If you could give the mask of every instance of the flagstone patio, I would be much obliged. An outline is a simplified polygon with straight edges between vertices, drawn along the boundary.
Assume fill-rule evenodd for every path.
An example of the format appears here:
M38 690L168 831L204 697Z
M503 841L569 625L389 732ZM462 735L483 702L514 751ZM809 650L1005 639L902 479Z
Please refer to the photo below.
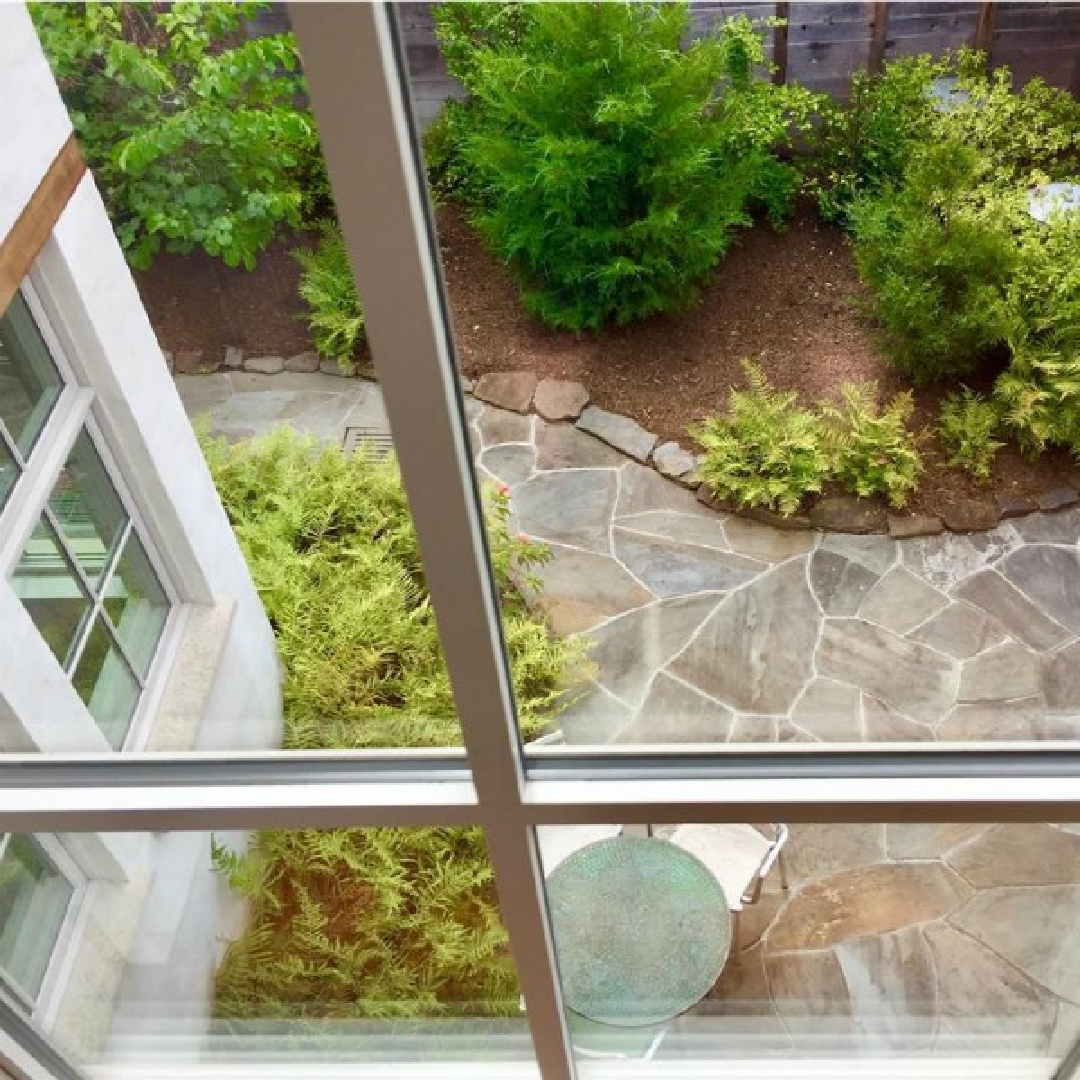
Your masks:
M554 554L535 602L559 633L585 632L594 640L595 677L587 695L559 719L562 736L571 743L1073 739L1080 730L1080 509L1007 521L988 533L900 540L780 530L706 509L693 494L575 427L502 410L467 399L471 435L482 473L508 486L520 530L548 542ZM788 852L789 892L773 874L759 904L743 912L740 949L705 1002L675 1024L673 1034L719 1033L731 1053L859 1053L1058 1054L1080 1031L1080 828L1061 825L878 825L793 825ZM219 374L176 378L189 413L210 412L213 431L240 439L285 423L328 439L341 440L346 426L386 427L379 390L373 384L324 375Z

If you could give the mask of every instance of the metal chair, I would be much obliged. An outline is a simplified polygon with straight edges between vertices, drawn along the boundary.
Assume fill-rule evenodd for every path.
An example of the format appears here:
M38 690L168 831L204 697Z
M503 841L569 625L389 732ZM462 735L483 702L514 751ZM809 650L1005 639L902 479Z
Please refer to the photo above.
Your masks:
M736 956L739 946L739 915L743 907L758 902L764 881L775 865L779 871L781 888L786 890L788 886L782 853L790 834L786 824L773 824L774 838L770 840L750 824L691 824L678 827L669 840L697 857L720 882L732 914L732 939L731 954Z

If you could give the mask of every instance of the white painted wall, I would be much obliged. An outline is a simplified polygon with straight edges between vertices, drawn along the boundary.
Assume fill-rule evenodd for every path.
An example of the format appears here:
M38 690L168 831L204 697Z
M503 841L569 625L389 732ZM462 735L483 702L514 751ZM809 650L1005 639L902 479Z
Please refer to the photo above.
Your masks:
M136 506L181 609L175 646L164 653L147 700L152 707L139 726L137 746L153 746L156 714L169 729L168 748L182 749L176 712L186 702L201 701L201 714L190 724L187 747L233 749L273 748L282 740L281 678L273 635L91 175L84 177L34 267L31 283L78 384L95 392L90 412ZM65 974L44 1017L58 1042L86 1062L101 1054L115 1016L131 1016L148 997L180 1003L193 1023L206 1022L211 991L210 976L219 926L218 881L211 875L206 836L185 845L178 838L154 840L144 834L82 837L70 847L92 882L87 909L65 955L56 957ZM6 235L71 132L71 126L24 5L0 2L0 238ZM38 634L7 579L11 559L0 572L0 750L109 752L57 661ZM213 650L193 648L178 636L217 626ZM177 980L171 972L182 959L186 976Z

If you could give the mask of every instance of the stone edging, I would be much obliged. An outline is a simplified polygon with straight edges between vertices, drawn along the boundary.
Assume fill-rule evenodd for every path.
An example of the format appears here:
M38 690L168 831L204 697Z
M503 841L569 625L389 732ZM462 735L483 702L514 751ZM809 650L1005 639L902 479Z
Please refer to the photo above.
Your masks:
M534 372L516 371L484 374L476 381L462 377L462 387L479 401L522 414L533 412L549 422L569 422L635 461L653 468L660 474L696 492L697 498L707 507L785 529L810 529L853 534L886 534L896 539L935 535L945 532L968 533L990 530L1004 520L1040 511L1054 511L1080 504L1080 470L1074 484L1046 491L1033 501L996 496L979 499L960 499L940 516L892 514L874 501L852 497L825 497L803 514L785 516L764 509L741 509L713 498L697 476L699 460L675 442L662 442L633 419L589 405L590 395L584 385L569 381L539 378Z
M194 375L238 371L268 375L278 374L283 372L302 373L313 373L317 372L351 378L357 374L355 367L344 371L336 361L323 358L313 351L305 351L288 357L277 355L247 355L239 347L229 346L218 359L207 359L204 350L162 351L170 374Z

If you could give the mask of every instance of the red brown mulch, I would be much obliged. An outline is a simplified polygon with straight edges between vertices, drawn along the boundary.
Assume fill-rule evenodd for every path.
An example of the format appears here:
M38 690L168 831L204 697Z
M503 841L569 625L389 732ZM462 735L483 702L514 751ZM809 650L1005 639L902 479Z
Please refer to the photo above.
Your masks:
M508 269L485 250L457 206L439 209L438 228L459 358L465 374L524 369L542 376L582 381L597 406L630 416L661 436L691 446L686 426L724 408L731 388L745 385L740 362L748 358L758 363L778 388L795 388L806 401L833 396L844 381L876 380L889 394L904 389L905 383L889 369L859 303L865 296L845 235L803 207L783 234L762 226L741 234L691 310L598 335L548 329L525 313ZM159 257L151 271L137 274L137 282L163 347L174 351L202 349L209 360L236 344L252 355L288 355L310 348L297 288L300 270L289 252L311 238L299 234L276 242L261 256L255 273L229 269L201 254ZM934 433L942 389L917 390L915 426L924 430L922 449L927 468L912 510L935 513L959 497L985 498L987 493L1029 498L1061 485L1073 468L1066 452L1053 452L1032 463L1009 446L999 454L992 483L983 489L962 472L946 466L945 454Z

